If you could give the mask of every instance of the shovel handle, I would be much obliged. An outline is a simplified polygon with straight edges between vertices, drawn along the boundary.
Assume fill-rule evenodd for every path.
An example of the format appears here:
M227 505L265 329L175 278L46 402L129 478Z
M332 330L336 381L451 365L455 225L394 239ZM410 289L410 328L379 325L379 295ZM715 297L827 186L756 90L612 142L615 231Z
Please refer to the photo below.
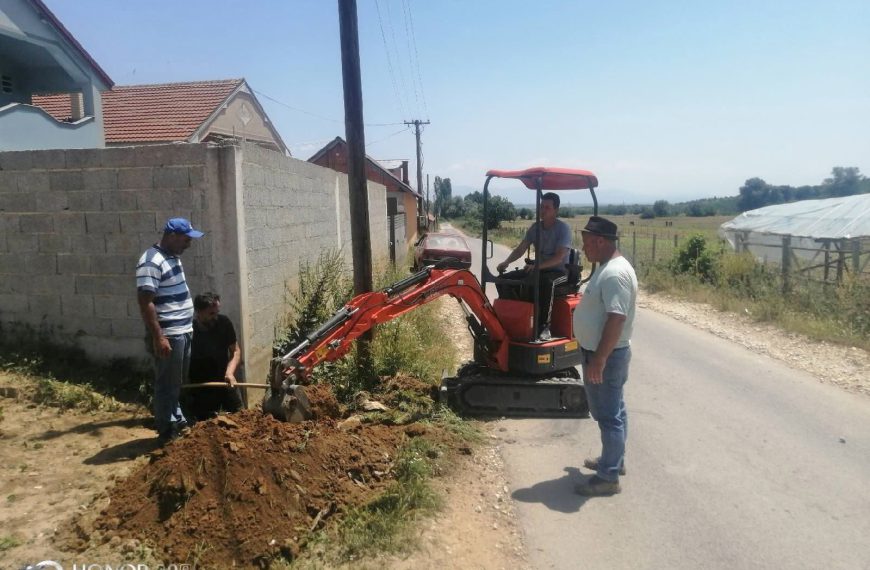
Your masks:
M226 388L230 387L228 383L224 382L205 382L201 383L192 383L184 384L180 387L183 389L200 388ZM249 383L243 383L239 382L234 386L238 388L270 388L269 384Z

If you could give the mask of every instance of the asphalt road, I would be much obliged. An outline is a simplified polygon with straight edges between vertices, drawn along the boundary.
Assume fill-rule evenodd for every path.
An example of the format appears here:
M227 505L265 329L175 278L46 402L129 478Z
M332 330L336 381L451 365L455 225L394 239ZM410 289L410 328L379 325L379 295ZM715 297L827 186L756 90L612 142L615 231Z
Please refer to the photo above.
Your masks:
M598 429L592 420L501 420L496 428L532 566L536 568L589 569L807 568L870 569L870 400L821 383L805 373L657 313L641 309L637 313L630 378L626 388L630 429L622 494L608 498L585 499L573 493L573 484L589 472L581 468L583 457L597 455L600 447ZM490 268L507 255L508 250L497 246ZM479 240L469 239L478 269Z

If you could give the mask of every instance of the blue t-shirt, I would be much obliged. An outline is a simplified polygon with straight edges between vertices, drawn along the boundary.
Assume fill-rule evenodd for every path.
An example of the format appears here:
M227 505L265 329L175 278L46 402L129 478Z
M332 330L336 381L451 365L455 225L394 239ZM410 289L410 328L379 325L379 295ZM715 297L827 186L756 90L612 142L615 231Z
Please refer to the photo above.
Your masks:
M561 220L556 219L555 224L550 228L546 230L541 223L541 251L535 254L542 262L547 261L553 257L559 247L565 247L566 249L563 259L563 264L568 264L572 239L570 226ZM527 231L524 240L535 246L536 242L536 228L538 224L536 221Z

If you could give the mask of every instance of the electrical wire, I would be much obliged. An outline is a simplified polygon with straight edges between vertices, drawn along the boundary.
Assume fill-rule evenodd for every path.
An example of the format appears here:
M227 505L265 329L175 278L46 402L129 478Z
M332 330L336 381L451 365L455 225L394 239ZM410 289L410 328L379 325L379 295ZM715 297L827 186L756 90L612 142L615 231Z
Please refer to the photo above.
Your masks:
M325 121L344 124L345 120L339 120L326 117L292 106L276 99L258 90L253 90L256 94L277 104L292 110L306 114ZM391 123L364 123L364 126L371 127L379 127L403 125L405 123L399 122L395 122Z

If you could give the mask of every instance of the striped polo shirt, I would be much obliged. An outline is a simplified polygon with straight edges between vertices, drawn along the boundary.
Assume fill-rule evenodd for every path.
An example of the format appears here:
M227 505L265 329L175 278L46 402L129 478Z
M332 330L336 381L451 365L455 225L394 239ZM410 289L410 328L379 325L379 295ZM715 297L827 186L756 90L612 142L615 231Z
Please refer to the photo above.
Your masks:
M143 253L138 262L136 270L137 290L155 293L154 303L158 320L164 335L173 336L193 332L192 324L194 312L192 299L186 281L180 258L165 251L156 244Z

